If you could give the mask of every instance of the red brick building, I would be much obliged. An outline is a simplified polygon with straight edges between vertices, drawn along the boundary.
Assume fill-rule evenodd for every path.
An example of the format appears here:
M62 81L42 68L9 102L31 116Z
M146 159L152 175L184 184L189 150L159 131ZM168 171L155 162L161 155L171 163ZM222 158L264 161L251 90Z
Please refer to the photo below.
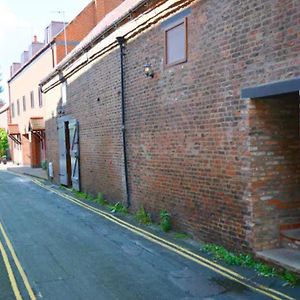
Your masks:
M72 165L80 175L80 184L83 191L94 194L101 192L111 201L127 201L133 211L142 205L156 217L161 209L169 210L175 227L192 233L202 240L253 251L281 247L282 229L300 227L300 150L299 133L300 47L299 30L300 2L293 0L275 0L257 1L127 0L103 19L97 26L42 83L45 99L52 99L52 106L47 108L46 126L48 150L46 159L53 163L55 180L72 182ZM79 134L80 154L76 166L60 156L65 150L72 156L70 147L66 141L75 131ZM120 48L126 53L123 57L124 74L122 86ZM61 160L70 167L61 178ZM124 45L115 39L120 36L125 38ZM69 121L73 132L68 131ZM66 92L62 97L61 89Z

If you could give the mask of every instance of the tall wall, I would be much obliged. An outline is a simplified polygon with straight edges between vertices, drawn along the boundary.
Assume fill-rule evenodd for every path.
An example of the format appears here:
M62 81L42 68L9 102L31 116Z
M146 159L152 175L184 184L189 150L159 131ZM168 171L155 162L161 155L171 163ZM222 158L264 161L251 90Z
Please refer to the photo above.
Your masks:
M168 68L164 68L164 31L160 24L153 25L150 29L127 42L125 61L126 134L128 139L129 181L133 211L142 205L156 217L161 209L166 209L171 213L175 228L191 232L197 237L207 241L221 243L230 247L249 249L255 246L256 207L252 202L252 186L250 120L256 113L251 100L240 99L240 88L297 76L300 74L300 59L298 53L300 41L297 35L299 27L297 20L300 14L300 6L297 0L235 1L211 1L195 1L188 16L188 62ZM120 113L119 50L115 49L80 71L68 80L68 100L64 114L74 116L80 123L81 170L82 186L84 191L95 193L101 191L111 200L120 200L125 194L122 159ZM49 119L47 130L48 134L48 158L58 164L57 149L56 118ZM144 77L143 66L148 62L152 64L155 74L153 79ZM57 90L48 91L47 98L52 99Z

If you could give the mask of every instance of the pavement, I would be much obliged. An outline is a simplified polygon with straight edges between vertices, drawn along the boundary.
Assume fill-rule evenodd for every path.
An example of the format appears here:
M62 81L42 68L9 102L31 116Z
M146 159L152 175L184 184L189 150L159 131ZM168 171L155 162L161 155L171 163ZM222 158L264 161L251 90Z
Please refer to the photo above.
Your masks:
M29 166L18 165L11 163L13 162L8 162L6 165L2 164L0 164L0 170L7 170L11 172L13 172L17 174L26 175L46 180L48 179L46 170L44 170L41 168L33 168Z
M199 299L213 300L226 299L300 299L300 289L282 288L270 291L259 286L247 280L243 280L218 267L206 267L211 263L200 263L198 258L179 249L175 251L173 246L155 238L150 238L123 222L110 218L87 205L74 201L69 197L64 197L49 185L37 185L30 178L13 174L4 170L0 172L0 241L3 245L0 258L0 299L13 299L12 294L16 295L18 289L21 299L53 299L57 300L122 299L180 299L184 300ZM4 260L4 251L7 255L11 270ZM14 277L17 285L11 284Z

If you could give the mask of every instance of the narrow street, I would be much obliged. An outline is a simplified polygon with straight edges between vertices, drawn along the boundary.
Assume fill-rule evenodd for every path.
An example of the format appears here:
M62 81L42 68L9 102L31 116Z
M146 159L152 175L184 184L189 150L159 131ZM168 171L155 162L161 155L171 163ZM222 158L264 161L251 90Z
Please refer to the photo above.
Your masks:
M0 240L6 250L22 299L31 299L26 284L12 258L5 235L10 241L22 268L27 276L30 285L37 299L86 299L204 299L271 299L267 295L254 291L215 272L145 239L117 225L86 209L72 203L50 191L46 190L32 182L29 178L20 177L4 171L0 171L0 222L3 229L0 233ZM2 255L0 261L0 299L6 300L15 299Z

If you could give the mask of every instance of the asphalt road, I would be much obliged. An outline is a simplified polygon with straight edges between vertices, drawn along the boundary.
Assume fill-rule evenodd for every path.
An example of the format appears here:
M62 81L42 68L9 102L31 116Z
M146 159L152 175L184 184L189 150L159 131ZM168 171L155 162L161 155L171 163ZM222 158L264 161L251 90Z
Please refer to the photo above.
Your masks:
M28 179L13 175L4 171L0 171L0 221L14 249L22 267L27 275L30 284L38 299L72 300L81 299L102 299L106 300L115 299L186 299L271 299L264 295L226 278L221 275L139 236L109 221L94 213L76 205L59 196L36 185ZM0 255L0 299L7 300L14 298L2 257ZM30 299L26 291L25 286L11 257L10 258L11 265L23 299ZM10 252L0 231L0 240Z

